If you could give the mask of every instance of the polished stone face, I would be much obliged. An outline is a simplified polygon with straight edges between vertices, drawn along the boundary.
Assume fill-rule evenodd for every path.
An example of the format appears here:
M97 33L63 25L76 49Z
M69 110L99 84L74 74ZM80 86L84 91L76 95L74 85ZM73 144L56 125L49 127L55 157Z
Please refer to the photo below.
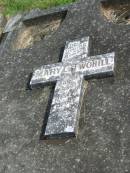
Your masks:
M114 58L115 54L111 53L89 57L89 37L78 40L71 42L67 42L65 48L62 61L61 63L43 66L35 71L30 82L30 85L32 88L39 84L44 84L52 82L56 82L56 85L53 98L47 125L44 136L45 139L50 138L63 138L68 137L77 136L78 132L78 123L80 111L81 103L84 91L83 81L85 77L89 77L101 75L112 75L114 72Z

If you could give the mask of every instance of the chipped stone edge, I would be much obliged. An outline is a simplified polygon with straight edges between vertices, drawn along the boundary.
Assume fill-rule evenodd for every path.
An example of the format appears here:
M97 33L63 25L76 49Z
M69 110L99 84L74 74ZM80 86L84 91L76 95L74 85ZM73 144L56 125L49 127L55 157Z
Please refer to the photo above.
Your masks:
M36 9L34 9L29 12L25 12L23 18L23 22L25 22L36 19L36 18L43 17L50 15L54 15L53 14L65 12L69 10L73 4L74 3L69 3L71 4L60 6L55 7L48 9L46 9L42 10L38 8Z

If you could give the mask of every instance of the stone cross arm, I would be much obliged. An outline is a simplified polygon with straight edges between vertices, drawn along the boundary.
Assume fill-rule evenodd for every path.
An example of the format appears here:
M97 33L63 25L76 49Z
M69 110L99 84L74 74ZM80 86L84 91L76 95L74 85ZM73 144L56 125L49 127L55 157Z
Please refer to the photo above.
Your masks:
M32 78L30 82L31 89L32 88L34 88L32 87L40 84L44 84L56 81L59 79L62 71L62 63L56 63L58 64L46 65L45 65L41 67L36 70L35 71L32 76Z
M108 73L110 76L110 72L112 72L113 74L114 68L114 59L115 53L113 52L114 53L110 53L102 55L93 56L88 59L88 57L85 58L79 62L76 63L76 62L71 63L67 62L62 63L58 63L50 65L45 65L38 69L33 73L33 76L30 82L30 84L32 88L39 84L44 84L57 81L60 80L61 76L67 74L65 75L72 73L76 73L85 77L87 76L91 76L95 75L99 73L100 74Z

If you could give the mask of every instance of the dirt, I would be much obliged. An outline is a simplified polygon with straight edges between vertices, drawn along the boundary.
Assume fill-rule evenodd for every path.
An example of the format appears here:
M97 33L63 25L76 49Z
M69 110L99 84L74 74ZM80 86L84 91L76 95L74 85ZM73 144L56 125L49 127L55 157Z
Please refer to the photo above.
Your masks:
M104 0L101 4L101 9L102 13L106 18L108 20L111 22L119 24L128 24L126 25L130 24L130 2L125 4L126 3L121 4L123 3L113 3L105 1Z

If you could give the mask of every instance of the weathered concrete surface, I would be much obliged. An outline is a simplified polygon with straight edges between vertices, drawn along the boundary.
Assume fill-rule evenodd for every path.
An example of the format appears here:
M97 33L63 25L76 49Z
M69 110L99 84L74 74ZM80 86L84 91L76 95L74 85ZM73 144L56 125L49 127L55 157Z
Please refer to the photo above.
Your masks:
M0 59L0 173L69 173L67 172L75 173L130 173L130 149L129 145L130 137L130 106L130 56L129 58L130 51L130 37L129 26L112 24L107 22L101 15L99 5L100 0L82 0L71 7L66 18L56 33L42 41L36 44L32 48L16 52L12 52L8 49L5 50ZM30 73L42 65L54 63L58 62L60 50L65 44L66 40L72 40L89 35L92 43L90 56L112 52L116 52L116 65L115 78L101 79L94 79L89 82L84 99L81 114L79 137L77 141L69 141L65 144L55 145L43 143L39 140L45 112L47 107L47 104L52 87L48 87L31 91L25 89L29 73Z

